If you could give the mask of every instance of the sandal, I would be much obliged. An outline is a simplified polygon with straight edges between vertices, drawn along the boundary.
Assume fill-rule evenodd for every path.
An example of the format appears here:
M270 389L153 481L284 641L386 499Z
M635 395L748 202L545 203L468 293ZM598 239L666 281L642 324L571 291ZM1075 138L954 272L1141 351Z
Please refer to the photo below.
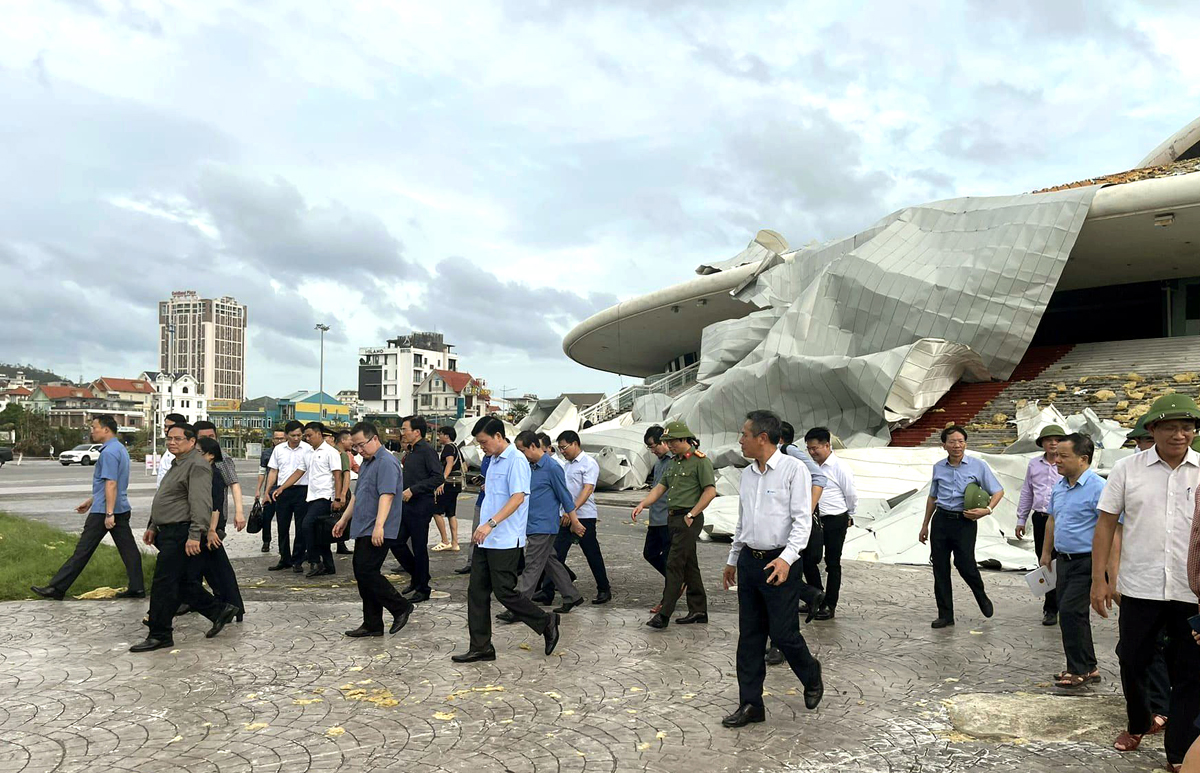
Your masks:
M432 551L437 552L446 550L452 547L446 543L440 542L431 548Z
M449 544L448 549L453 552L459 552L461 549L459 544L454 543L450 545Z
M1085 675L1077 675L1065 673L1060 680L1055 682L1055 686L1066 689L1074 689L1082 687L1089 683L1089 677Z
M1123 731L1118 737L1114 743L1114 748L1120 752L1128 752L1135 751L1139 746L1143 738L1143 734L1132 734L1127 731Z
M1168 721L1168 717L1164 715L1156 714L1153 717L1151 728L1145 733L1149 735L1154 735L1164 731Z

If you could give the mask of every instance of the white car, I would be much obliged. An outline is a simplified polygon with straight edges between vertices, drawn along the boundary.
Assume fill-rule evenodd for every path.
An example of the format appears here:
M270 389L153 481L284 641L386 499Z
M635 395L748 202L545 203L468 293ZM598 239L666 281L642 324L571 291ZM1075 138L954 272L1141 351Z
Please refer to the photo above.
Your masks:
M99 459L102 448L102 444L81 444L67 451L63 452L59 455L58 459L63 466L68 466L73 463L78 463L84 466L89 466L95 463Z

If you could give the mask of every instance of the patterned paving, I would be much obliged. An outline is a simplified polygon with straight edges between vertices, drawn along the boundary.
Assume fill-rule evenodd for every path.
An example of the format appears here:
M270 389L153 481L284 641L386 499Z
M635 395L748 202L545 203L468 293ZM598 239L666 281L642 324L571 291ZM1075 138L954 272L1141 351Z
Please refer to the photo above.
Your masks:
M926 569L853 564L847 568L848 605L835 622L807 626L805 635L825 666L827 693L818 712L805 711L798 684L785 666L768 674L768 722L733 732L719 725L737 699L733 664L736 620L728 595L714 590L723 548L706 545L703 559L715 596L711 624L656 632L642 626L647 616L622 587L617 602L604 609L585 605L564 619L562 643L553 658L541 655L541 639L519 625L496 630L497 662L458 666L448 656L465 648L466 624L462 590L442 581L451 598L422 605L401 635L349 641L340 632L357 624L358 605L349 580L307 592L249 588L247 620L209 641L202 637L207 621L188 615L177 628L175 650L133 656L125 650L142 636L139 602L23 602L0 605L0 772L215 771L469 771L473 773L545 771L1147 771L1162 763L1161 751L1119 756L1105 743L1119 728L1098 728L1091 740L1067 742L981 741L954 732L943 701L962 694L1052 694L1044 679L1061 664L1058 629L1044 627L1018 576L987 574L999 613L989 622L961 610L956 629L931 631L930 577ZM1061 698L1064 712L1115 699L1113 672L1089 697ZM1096 627L1103 666L1112 668L1113 625ZM257 562L238 562L243 577L259 571Z

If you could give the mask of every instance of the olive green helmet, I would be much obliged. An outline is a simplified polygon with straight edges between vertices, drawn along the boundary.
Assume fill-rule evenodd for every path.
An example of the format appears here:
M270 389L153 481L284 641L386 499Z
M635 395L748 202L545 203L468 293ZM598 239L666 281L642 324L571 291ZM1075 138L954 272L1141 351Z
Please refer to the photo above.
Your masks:
M683 421L673 421L666 424L662 437L662 441L673 440L698 439Z
M1043 442L1046 438L1056 437L1060 440L1066 437L1068 433L1060 426L1055 424L1051 424L1044 427L1035 441L1038 446L1042 448Z
M991 497L978 484L973 482L968 485L964 492L964 511L969 510L988 507Z
M1126 434L1126 440L1135 440L1152 437L1150 433L1145 427L1145 414L1141 417L1139 417L1133 428Z
M1159 421L1170 420L1191 420L1195 422L1200 422L1200 410L1193 399L1183 394L1173 393L1161 397L1152 404L1150 409L1142 418L1143 424L1149 429L1151 425Z

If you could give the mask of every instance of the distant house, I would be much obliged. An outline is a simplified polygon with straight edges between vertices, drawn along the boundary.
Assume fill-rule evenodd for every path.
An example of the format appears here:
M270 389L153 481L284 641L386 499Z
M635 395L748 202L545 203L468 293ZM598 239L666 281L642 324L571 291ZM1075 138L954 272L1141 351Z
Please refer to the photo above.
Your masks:
M200 392L198 379L188 374L149 371L141 374L141 378L155 385L156 391L155 406L160 420L155 424L161 424L161 418L170 413L177 413L183 415L189 423L208 418L208 397Z
M27 405L33 393L31 389L24 387L10 387L5 389L0 390L0 411L4 410L9 404Z
M435 369L424 377L414 393L414 399L417 404L417 412L428 419L443 419L469 417L480 417L486 415L486 408L490 394L484 382L465 372Z
M144 418L147 424L153 423L154 398L157 393L154 385L146 379L129 379L106 377L101 377L92 382L89 387L95 396L103 396L113 399L127 400L141 404L143 409Z
M350 424L351 408L328 393L300 390L277 399L281 421L297 420L305 423L317 421L336 426Z
M85 430L96 416L109 415L116 420L120 428L127 430L146 428L146 416L141 402L94 394L89 387L40 385L33 392L28 402L33 410L46 415L50 426Z

